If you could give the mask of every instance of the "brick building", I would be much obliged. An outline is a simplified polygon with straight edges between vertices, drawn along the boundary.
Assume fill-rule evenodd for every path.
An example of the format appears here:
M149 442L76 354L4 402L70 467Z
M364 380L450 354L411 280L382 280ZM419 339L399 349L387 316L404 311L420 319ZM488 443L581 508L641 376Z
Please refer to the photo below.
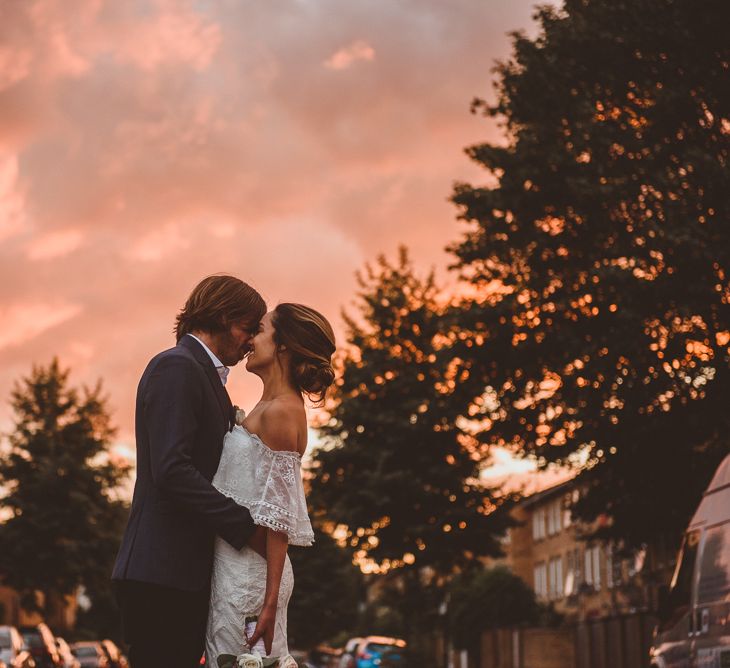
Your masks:
M37 612L26 611L21 605L20 596L14 589L0 584L0 624L7 624L17 626L34 625L44 621L56 632L64 632L74 628L76 622L77 606L75 597L70 596L64 597L56 596L49 603L45 618ZM42 593L38 592L39 603L43 603Z
M504 563L517 575L533 588L539 600L550 603L569 620L583 620L650 609L654 600L656 585L669 582L675 554L668 554L654 546L649 546L629 558L621 557L615 545L587 538L596 527L586 527L572 520L569 507L578 497L580 490L575 480L570 480L524 498L512 513L520 525L509 530L504 546L505 554ZM598 523L607 521L599 517Z

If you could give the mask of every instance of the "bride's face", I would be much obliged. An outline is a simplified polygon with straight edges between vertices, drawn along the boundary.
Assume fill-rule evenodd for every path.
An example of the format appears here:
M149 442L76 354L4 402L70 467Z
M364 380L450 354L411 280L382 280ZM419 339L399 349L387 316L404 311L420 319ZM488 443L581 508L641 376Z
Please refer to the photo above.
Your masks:
M254 373L273 364L276 358L276 344L274 340L274 326L272 320L272 311L265 314L260 323L258 331L250 341L250 352L246 360L246 369Z

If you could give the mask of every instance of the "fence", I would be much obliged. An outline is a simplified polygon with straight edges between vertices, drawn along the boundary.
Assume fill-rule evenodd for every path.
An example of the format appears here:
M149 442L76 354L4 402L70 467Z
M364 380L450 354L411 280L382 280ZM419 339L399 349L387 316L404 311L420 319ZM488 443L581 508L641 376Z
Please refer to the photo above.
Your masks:
M644 613L628 615L583 622L556 628L502 629L484 632L478 654L465 657L462 653L455 654L451 663L454 668L483 668L647 668L654 618Z

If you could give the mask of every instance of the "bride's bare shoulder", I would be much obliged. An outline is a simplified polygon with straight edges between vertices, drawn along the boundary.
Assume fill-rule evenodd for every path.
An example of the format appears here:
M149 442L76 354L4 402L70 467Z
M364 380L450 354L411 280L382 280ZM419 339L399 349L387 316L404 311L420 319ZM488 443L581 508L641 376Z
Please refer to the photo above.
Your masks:
M286 450L298 452L302 455L306 448L307 440L307 430L306 415L303 404L295 398L283 397L272 401L260 415L260 435L263 441L273 450Z

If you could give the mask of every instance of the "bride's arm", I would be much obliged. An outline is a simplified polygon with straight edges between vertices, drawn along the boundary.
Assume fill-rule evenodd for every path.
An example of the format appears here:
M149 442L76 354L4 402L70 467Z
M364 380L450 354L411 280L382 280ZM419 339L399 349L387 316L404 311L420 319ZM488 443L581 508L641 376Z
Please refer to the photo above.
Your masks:
M267 656L270 654L273 640L279 591L288 545L288 537L286 533L268 529L266 533L266 553L267 569L266 588L263 608L258 620L255 633L250 640L250 647L263 636ZM296 451L299 439L295 412L288 405L275 403L265 410L260 416L260 427L263 439L272 450L289 451Z
M254 645L258 638L263 637L267 656L271 653L276 617L278 598L284 564L288 546L288 538L286 534L268 529L266 539L266 555L267 567L266 588L263 607L257 623L255 635L250 639L250 646Z

